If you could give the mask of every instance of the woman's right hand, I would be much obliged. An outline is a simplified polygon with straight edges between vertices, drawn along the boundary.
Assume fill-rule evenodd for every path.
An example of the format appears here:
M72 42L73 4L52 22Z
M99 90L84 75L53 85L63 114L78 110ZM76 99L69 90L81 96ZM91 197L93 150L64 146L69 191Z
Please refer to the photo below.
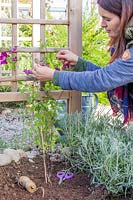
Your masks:
M78 56L72 52L68 50L62 50L60 51L59 51L56 57L58 58L56 59L59 59L63 64L67 64L71 66L72 66L76 65L78 60Z

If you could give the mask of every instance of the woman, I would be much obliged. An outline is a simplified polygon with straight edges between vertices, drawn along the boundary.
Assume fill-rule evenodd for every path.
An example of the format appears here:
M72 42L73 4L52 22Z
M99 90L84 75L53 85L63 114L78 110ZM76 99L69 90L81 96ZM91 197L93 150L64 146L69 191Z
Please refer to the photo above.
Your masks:
M98 0L98 7L99 13L102 19L101 27L105 29L111 39L109 43L110 47L111 57L109 64L105 67L101 68L90 62L84 60L68 50L62 50L57 54L57 58L62 61L63 64L67 64L73 66L73 71L69 72L59 71L53 70L47 67L40 67L40 65L35 65L33 72L34 76L42 81L46 81L53 80L54 85L59 85L62 89L67 90L74 90L90 92L95 92L108 91L108 97L110 101L114 114L115 115L121 108L124 114L124 123L129 121L133 121L133 64L133 0Z

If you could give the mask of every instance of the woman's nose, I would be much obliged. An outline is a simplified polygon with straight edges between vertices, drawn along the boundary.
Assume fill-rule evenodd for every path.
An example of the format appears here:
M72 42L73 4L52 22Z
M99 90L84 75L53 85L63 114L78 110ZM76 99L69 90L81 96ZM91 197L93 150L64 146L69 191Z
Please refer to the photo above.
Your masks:
M104 28L107 26L107 25L104 19L102 19L101 22L101 27Z

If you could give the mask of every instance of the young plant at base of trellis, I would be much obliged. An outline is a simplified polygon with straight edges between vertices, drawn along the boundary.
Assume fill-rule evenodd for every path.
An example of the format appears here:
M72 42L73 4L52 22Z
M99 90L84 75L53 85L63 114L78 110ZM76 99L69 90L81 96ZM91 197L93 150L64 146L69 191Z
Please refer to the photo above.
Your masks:
M55 140L56 140L54 136L54 125L56 121L57 115L57 101L55 101L52 97L48 95L48 92L46 92L46 96L43 97L42 100L38 100L39 98L39 87L34 81L34 83L31 87L30 91L31 91L29 96L27 98L27 112L32 113L32 116L30 120L29 121L31 128L32 132L35 132L34 137L36 145L41 149L42 149L43 155L44 165L45 177L45 181L46 183L50 182L50 180L47 171L46 156L46 152L48 151L52 152L52 148L56 147L54 145Z

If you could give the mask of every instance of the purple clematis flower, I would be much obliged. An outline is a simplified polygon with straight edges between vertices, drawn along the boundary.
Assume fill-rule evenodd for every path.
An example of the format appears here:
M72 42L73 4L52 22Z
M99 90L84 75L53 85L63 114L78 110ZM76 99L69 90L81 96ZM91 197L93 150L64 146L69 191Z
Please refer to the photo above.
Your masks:
M7 64L7 61L5 60L0 60L0 65L5 64Z
M33 74L32 73L32 71L28 69L26 69L22 71L27 75Z
M0 57L0 65L5 64L7 64L6 58L10 56L5 52L1 52Z
M10 51L11 53L15 53L17 49L18 46L15 46L11 48Z
M8 52L1 52L1 57L5 57L6 58L10 56L6 53Z
M62 69L63 70L67 70L69 66L67 65L69 64L63 64Z
M17 62L17 56L16 56L12 58L13 63L14 62Z
M16 63L17 61L17 56L15 56L13 57L12 53L16 53L15 52L17 48L17 46L14 46L10 51L9 53L8 53L4 51L0 53L0 65L8 64L9 63L10 65L11 62Z
M57 66L56 65L55 70L60 71L60 68Z

